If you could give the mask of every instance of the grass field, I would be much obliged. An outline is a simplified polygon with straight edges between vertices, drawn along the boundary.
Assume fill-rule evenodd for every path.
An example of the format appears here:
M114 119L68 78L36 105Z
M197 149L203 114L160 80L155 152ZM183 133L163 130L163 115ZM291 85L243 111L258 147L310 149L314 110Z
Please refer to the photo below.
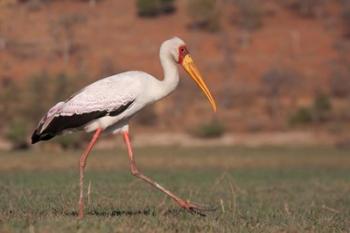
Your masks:
M28 232L32 233L51 232L350 232L350 150L341 150L330 148L275 148L271 147L255 148L229 147L217 148L213 147L205 148L152 147L135 149L139 169L179 195L193 201L217 207L216 211L208 212L206 217L193 215L179 209L171 200L141 181L131 176L128 170L127 156L124 150L106 151L95 151L89 159L86 175L86 184L91 183L91 193L88 201L86 218L82 221L76 220L76 211L78 195L78 173L77 164L79 152L70 151L61 153L57 152L33 151L17 153L0 152L0 232Z

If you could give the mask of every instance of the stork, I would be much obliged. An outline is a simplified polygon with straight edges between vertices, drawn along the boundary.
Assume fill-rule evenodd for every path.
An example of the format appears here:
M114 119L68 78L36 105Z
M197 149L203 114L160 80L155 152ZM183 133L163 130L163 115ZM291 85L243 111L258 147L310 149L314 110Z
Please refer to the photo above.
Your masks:
M44 140L48 140L58 135L79 130L83 130L87 132L94 132L91 140L87 147L80 157L79 167L80 171L80 192L78 205L79 207L78 216L81 220L84 216L84 198L83 194L84 176L84 172L89 154L101 134L115 134L119 133L122 134L127 148L130 164L131 174L143 180L172 198L179 206L193 213L200 213L206 209L205 207L180 198L140 172L137 168L129 136L129 129L128 122L134 115L146 106L155 102L170 94L177 86L179 82L179 73L177 67L179 63L204 93L208 99L215 113L216 109L216 103L195 65L183 40L177 37L162 42L160 49L160 60L164 74L163 80L159 80L151 75L147 73L139 71L132 71L120 73L97 81L87 86L66 100L58 103L51 108L43 117L34 131L31 138L33 144Z

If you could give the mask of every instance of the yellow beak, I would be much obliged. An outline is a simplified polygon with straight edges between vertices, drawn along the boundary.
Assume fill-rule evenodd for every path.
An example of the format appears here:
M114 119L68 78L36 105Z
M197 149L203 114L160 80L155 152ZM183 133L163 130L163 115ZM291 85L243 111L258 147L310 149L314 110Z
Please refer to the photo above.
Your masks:
M212 107L214 112L216 112L217 106L216 108L216 103L209 90L207 86L203 80L202 77L189 54L188 54L183 58L182 65L185 70L189 75L196 83L201 89L204 93L208 99Z

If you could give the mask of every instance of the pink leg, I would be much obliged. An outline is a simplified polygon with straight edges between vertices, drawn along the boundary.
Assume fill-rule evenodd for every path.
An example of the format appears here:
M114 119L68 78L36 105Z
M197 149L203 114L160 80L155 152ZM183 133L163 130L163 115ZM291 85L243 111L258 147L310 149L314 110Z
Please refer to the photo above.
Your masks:
M194 204L180 198L154 181L148 177L144 175L137 169L135 160L133 154L132 147L130 141L128 132L124 132L123 134L124 140L127 146L130 163L131 174L145 181L154 187L163 192L170 197L181 207L193 213L198 213L196 214L204 215L199 211L209 210L211 209L202 207L199 206Z
M81 219L84 217L84 204L83 189L84 171L86 166L86 162L89 154L99 137L102 131L99 127L99 129L97 129L92 138L88 146L82 155L81 154L79 166L80 168L80 187L79 206L79 211L78 218Z

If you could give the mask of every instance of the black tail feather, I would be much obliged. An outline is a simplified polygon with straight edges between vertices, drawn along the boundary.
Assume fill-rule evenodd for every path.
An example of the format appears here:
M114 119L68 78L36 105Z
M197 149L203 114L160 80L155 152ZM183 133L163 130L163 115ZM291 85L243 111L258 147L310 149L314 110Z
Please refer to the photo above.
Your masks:
M31 138L31 143L34 144L38 142L39 140L40 142L40 136L37 132L37 130L35 130L32 135Z
M40 141L44 140L48 140L54 137L56 135L52 134L45 133L43 134L39 134L37 128L33 133L31 139L31 143L34 144Z

